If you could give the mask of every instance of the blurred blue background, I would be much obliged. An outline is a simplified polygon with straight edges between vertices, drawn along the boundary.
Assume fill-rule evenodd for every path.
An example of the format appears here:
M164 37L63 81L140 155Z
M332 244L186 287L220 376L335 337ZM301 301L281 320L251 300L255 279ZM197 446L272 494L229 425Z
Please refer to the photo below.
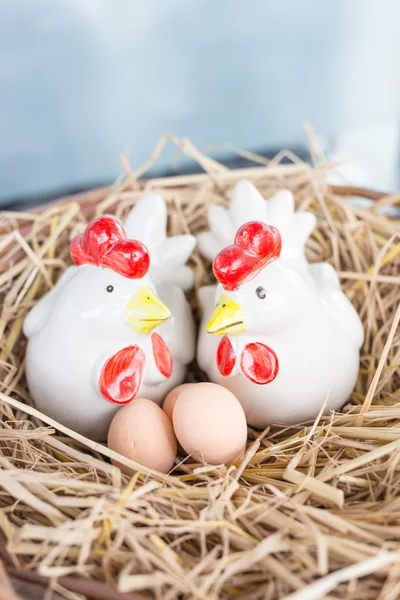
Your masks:
M119 154L127 152L134 168L147 158L159 137L167 130L190 138L199 148L228 141L245 149L268 152L285 147L297 148L306 141L300 123L310 121L330 157L350 159L357 167L347 172L348 180L390 190L399 186L400 55L400 3L396 0L251 0L213 1L209 0L0 0L0 202L36 196L52 196L114 180L120 171ZM158 166L162 170L171 165L171 153L164 152Z

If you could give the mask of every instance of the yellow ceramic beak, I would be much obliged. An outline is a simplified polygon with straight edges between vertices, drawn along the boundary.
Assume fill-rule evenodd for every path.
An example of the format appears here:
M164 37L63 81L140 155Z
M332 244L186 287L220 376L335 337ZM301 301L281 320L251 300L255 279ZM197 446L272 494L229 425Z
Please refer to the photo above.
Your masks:
M245 314L242 308L232 299L226 294L222 294L219 298L216 306L206 327L207 332L214 335L231 334L240 334L245 332Z
M172 315L166 306L154 293L149 287L143 286L135 293L129 301L126 307L126 316L129 324L135 332L148 333L160 324L167 320Z

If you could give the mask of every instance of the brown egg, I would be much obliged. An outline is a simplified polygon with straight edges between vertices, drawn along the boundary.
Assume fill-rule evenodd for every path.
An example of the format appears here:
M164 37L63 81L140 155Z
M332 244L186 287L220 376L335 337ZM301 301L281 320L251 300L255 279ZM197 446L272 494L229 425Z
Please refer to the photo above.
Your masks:
M172 468L177 452L177 441L170 421L164 412L157 404L150 400L139 397L121 408L114 417L111 423L108 435L108 446L113 450L133 460L146 467L166 473ZM124 473L132 474L133 470L113 460L113 464L118 465Z
M198 461L213 464L232 463L243 455L247 439L247 428L245 415L242 406L234 395L227 389L212 383L198 383L187 388L178 396L173 413L173 425L178 441L188 454Z
M164 401L162 408L172 423L172 417L175 404L178 397L185 389L196 384L192 384L188 383L186 384L182 384L174 388L169 392Z

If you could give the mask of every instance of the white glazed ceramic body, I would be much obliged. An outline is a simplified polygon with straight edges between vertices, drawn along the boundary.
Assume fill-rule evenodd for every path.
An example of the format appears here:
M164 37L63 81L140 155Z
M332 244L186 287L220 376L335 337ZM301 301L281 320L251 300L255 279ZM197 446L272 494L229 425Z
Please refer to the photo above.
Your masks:
M304 255L304 247L312 222L312 216L295 212L290 192L279 192L277 196L283 199L280 211L277 197L265 202L249 182L240 182L234 191L231 207L222 215L228 225L242 226L246 219L265 217L268 213L286 235L282 235L282 251L280 257L266 266L253 278L234 291L228 291L220 284L203 288L198 293L203 312L197 351L198 363L212 381L224 386L237 396L243 407L249 424L261 429L272 423L295 423L315 418L327 397L325 413L340 408L350 396L358 374L359 364L359 350L363 341L363 329L359 316L342 291L334 269L327 263L308 265ZM243 372L240 358L246 344L264 344L274 351L280 366L275 378L268 383L254 383ZM217 364L217 350L223 335L227 336L237 360L230 375L222 375ZM231 303L236 306L239 317L232 316L232 323L239 318L243 323L237 332L238 326L222 331L220 335L207 333L212 313L215 331L215 317L221 324ZM200 249L205 241L209 250L213 240L216 251L221 249L221 235L214 217L210 233L200 241ZM260 298L255 291L260 288L265 289L265 297ZM226 308L221 309L221 295ZM290 232L297 233L291 241ZM233 242L234 232L229 242Z
M103 367L109 358L125 348L134 345L144 351L145 359L141 383L136 396L148 398L160 404L169 390L183 381L187 364L194 358L194 326L189 306L180 287L159 276L156 284L149 273L139 279L130 279L109 268L84 264L68 268L52 291L41 299L26 317L23 330L28 338L26 358L26 371L29 388L36 405L43 412L70 428L92 439L101 440L106 438L109 425L120 404L108 401L99 391L99 378ZM129 321L129 308L138 290L146 290L169 309L171 316L152 330L142 332L133 329ZM144 237L158 234L148 221L154 222L159 214L162 226L165 207L158 214L156 208L161 199L156 197L155 202L150 199L148 209L144 212L143 201L139 201L138 218L134 220L136 227L142 227ZM151 339L156 332L164 341L172 358L172 373L166 378L156 366ZM188 239L182 254L175 246L175 271L179 272L179 255L183 264L186 260L189 246L194 242ZM184 287L191 286L186 269L182 266ZM162 246L154 239L153 246ZM130 216L133 220L134 208Z
M217 300L224 291L220 285L201 290L205 309L200 332L197 357L199 365L207 374L210 380L226 387L236 395L245 410L247 420L250 425L261 428L272 423L295 423L314 418L318 413L327 395L328 399L325 412L340 408L349 396L354 386L358 374L360 337L352 339L347 330L348 319L345 315L342 324L339 312L338 319L333 318L315 292L293 272L292 290L285 288L286 300L282 295L280 307L275 304L269 312L266 305L265 313L271 312L265 319L265 327L260 323L259 318L262 307L252 311L253 302L265 303L279 301L280 290L276 295L271 287L272 271L278 271L282 268L278 261L268 267L244 289L227 294L245 310L247 317L245 334L228 336L238 358L247 343L261 342L272 348L278 357L279 371L274 381L264 385L255 384L242 374L238 360L230 376L221 376L217 366L216 351L222 337L209 334L206 330L207 323ZM259 300L254 291L261 285L269 291L265 300ZM354 314L354 323L356 327L358 315Z

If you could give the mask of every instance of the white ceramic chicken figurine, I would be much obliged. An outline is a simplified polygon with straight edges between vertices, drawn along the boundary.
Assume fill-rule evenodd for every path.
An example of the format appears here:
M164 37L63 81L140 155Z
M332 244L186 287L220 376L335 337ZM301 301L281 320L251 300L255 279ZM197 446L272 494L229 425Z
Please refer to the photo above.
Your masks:
M272 423L295 423L315 418L327 397L326 412L340 408L348 398L356 381L359 367L359 351L365 334L358 314L341 290L335 270L328 263L308 264L304 254L304 244L315 225L315 217L308 213L295 212L292 194L285 189L266 201L251 183L242 181L234 188L230 208L211 207L209 213L210 231L198 237L199 250L213 260L213 270L219 284L198 290L203 312L197 355L199 365L207 374L210 380L229 388L242 403L249 425L262 428Z
M76 266L69 267L50 293L43 297L29 313L24 321L24 332L27 337L26 370L29 388L36 405L40 410L76 431L93 439L105 439L112 419L118 408L139 394L160 403L169 390L183 381L186 365L194 358L194 332L191 312L182 290L192 286L192 271L184 266L195 244L195 239L189 235L166 238L166 207L162 196L150 195L141 199L132 210L126 223L126 231L116 219L108 216L100 218L90 224L82 235L77 235L71 242L71 256Z

